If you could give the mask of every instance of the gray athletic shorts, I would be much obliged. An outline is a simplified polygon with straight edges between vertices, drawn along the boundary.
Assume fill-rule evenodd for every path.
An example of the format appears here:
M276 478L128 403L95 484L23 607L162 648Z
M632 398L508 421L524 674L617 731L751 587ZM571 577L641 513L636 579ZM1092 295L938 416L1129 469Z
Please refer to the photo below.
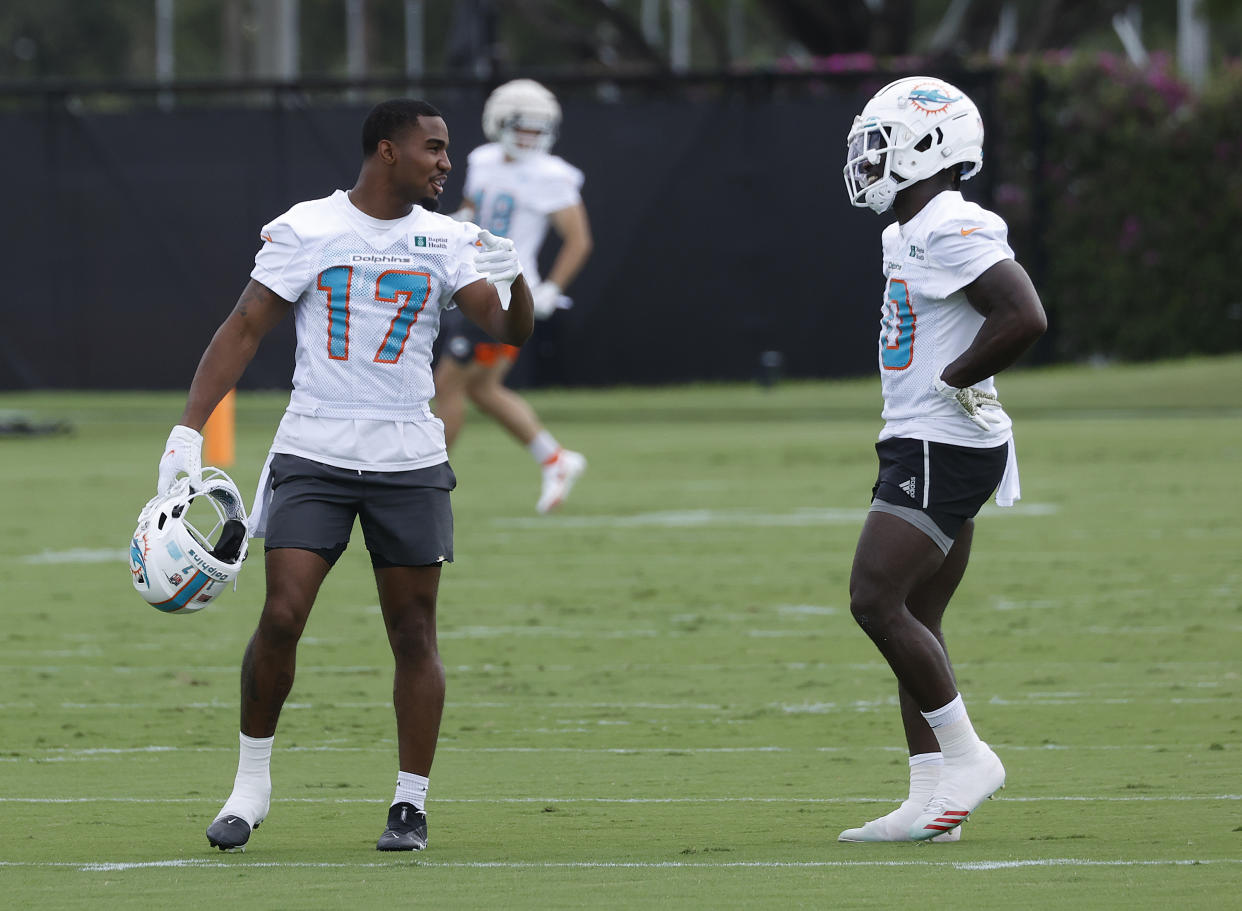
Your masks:
M271 494L264 549L291 548L311 550L333 565L346 548L356 517L362 527L365 543L375 567L434 565L453 561L453 519L449 495L457 483L448 461L428 468L394 472L360 471L335 467L288 454L275 454L270 462Z

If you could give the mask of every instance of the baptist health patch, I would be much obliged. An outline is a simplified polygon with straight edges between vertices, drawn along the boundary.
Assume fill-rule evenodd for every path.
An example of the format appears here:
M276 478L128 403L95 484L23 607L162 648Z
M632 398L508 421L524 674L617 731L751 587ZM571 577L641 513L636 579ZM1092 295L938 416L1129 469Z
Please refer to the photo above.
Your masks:
M430 250L448 250L448 238L443 236L414 235L413 238L413 248L424 248Z

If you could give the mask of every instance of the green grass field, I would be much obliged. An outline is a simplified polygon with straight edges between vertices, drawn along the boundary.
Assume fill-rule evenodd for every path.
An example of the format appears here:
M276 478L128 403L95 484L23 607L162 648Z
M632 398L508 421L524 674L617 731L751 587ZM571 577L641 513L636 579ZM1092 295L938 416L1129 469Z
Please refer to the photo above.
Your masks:
M562 441L589 454L590 470L561 515L536 517L537 475L527 455L477 415L454 453L457 560L443 575L439 625L450 690L429 799L431 849L412 857L375 852L396 772L389 657L361 535L327 581L299 653L299 674L276 740L273 810L244 855L211 851L202 833L230 788L236 760L238 662L263 598L261 560L247 567L238 588L193 617L160 616L131 590L124 554L139 509L153 491L159 449L184 400L179 394L0 394L0 408L73 422L72 435L0 439L4 502L0 533L0 906L15 908L646 908L1238 908L1242 893L1242 356L1136 367L1018 371L999 385L1017 426L1025 500L1014 510L984 508L970 570L946 618L946 632L973 720L1007 765L1009 784L952 845L838 845L837 832L884 812L904 796L906 768L891 674L848 615L847 575L874 474L879 401L877 381L546 393L530 398ZM237 482L250 495L285 396L247 393L239 399Z

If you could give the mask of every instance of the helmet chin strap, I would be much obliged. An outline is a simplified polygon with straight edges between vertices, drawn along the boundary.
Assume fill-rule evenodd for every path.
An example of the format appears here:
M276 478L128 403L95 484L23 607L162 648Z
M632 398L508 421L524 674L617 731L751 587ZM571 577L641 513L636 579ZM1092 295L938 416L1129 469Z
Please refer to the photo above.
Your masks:
M864 195L864 200L870 208L877 213L881 214L888 211L894 202L898 187L896 181L890 176L886 176L868 187Z

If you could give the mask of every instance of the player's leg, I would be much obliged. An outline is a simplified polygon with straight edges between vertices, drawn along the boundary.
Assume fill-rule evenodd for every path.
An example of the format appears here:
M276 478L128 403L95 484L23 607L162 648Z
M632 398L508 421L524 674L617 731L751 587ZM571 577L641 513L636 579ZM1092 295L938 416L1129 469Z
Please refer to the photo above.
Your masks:
M526 400L503 384L514 363L514 353L498 350L509 346L492 345L479 350L469 369L467 379L467 396L484 413L496 421L512 436L524 446L528 446L542 428L535 412Z
M939 781L944 759L935 735L910 694L899 683L898 688L902 721L909 753L909 784L907 797L897 809L856 829L845 830L839 838L843 841L909 841L909 828L933 794ZM943 648L944 644L941 622L944 612L965 571L973 533L973 521L968 521L959 532L939 569L927 580L914 588L906 598L906 605L912 616L932 633ZM936 842L960 840L961 827L934 836Z
M381 850L420 850L426 847L427 830L424 804L442 716L445 693L445 674L436 643L436 602L440 572L440 565L413 567L393 567L375 570L381 607L394 660L393 702L396 716L399 769L397 791L390 809L389 823L377 846Z
M474 362L476 345L489 341L485 333L454 309L442 315L440 355L433 374L435 391L434 411L444 424L447 449L453 447L465 425L469 371Z
M245 650L241 675L241 731L252 738L267 738L275 734L280 712L293 684L296 665L296 649L318 591L332 564L319 553L296 548L277 548L266 551L267 594L258 625Z
M305 550L284 548L266 552L267 594L259 623L245 650L241 672L241 711L239 761L232 792L206 832L210 844L223 850L242 847L269 812L271 790L270 759L278 718L293 683L297 644L321 584L331 565L322 556Z
M525 399L504 385L504 381L514 362L516 350L493 352L494 356L476 357L469 383L469 396L476 406L499 423L516 439L525 446L541 470L541 493L536 505L537 512L547 513L561 505L585 470L588 462L582 454L564 448L542 425L535 411Z
M395 663L393 692L397 724L399 762L401 770L424 776L429 775L435 752L445 693L445 672L438 653L436 635L436 604L441 568L439 564L428 566L376 568L375 573L387 635Z
M906 605L912 616L928 629L939 642L949 658L941 626L944 613L965 572L973 539L974 521L968 519L957 535L939 570L924 582L916 586L907 597ZM915 756L939 751L939 745L913 697L899 684L898 689L903 725L910 755ZM952 675L951 660L948 668Z
M265 554L267 593L258 625L246 647L241 670L241 704L239 762L232 792L206 832L210 844L225 850L245 846L251 832L266 818L271 796L270 758L279 716L294 679L297 645L323 580L345 548L354 518L353 508L343 500L332 474L344 472L291 456L275 456L270 467L274 490L267 524Z
M860 537L851 578L851 610L888 662L898 680L904 726L911 755L911 797L901 807L904 814L930 786L933 795L913 819L905 838L924 839L950 833L980 802L1004 784L1004 768L993 752L979 740L960 697L940 629L942 615L965 570L973 530L970 520L1000 481L1005 467L1007 448L971 449L899 438L876 444L881 463L871 511ZM850 838L845 840L905 840L895 824L882 838ZM937 750L944 761L937 776L935 767ZM900 812L885 817L890 824Z
M913 690L919 692L914 704L937 706L953 700L956 692L951 669L940 639L908 610L906 602L910 592L936 576L946 560L943 550L921 529L890 513L874 511L869 513L858 542L850 580L851 612L891 666L905 698ZM931 795L934 786L931 753L940 753L932 735L930 748L919 740L920 753L912 754L910 769L911 786L907 798L892 812L840 833L839 842L885 842L910 840L909 828Z
M452 559L453 524L449 493L456 479L446 463L421 470L372 475L359 513L374 568L381 609L394 662L393 696L398 742L398 779L385 830L376 849L390 851L425 849L427 842L425 803L444 705L445 673L437 648L436 607L442 563Z
M434 373L435 395L435 415L440 418L444 425L446 448L452 449L464 426L467 398L466 392L469 365L449 356L444 356L438 364Z
M932 631L912 615L905 602L910 592L933 576L945 561L945 554L923 530L894 514L872 510L867 516L857 546L850 579L851 614L885 658L902 686L924 712L938 707L955 698L956 688L945 650Z

